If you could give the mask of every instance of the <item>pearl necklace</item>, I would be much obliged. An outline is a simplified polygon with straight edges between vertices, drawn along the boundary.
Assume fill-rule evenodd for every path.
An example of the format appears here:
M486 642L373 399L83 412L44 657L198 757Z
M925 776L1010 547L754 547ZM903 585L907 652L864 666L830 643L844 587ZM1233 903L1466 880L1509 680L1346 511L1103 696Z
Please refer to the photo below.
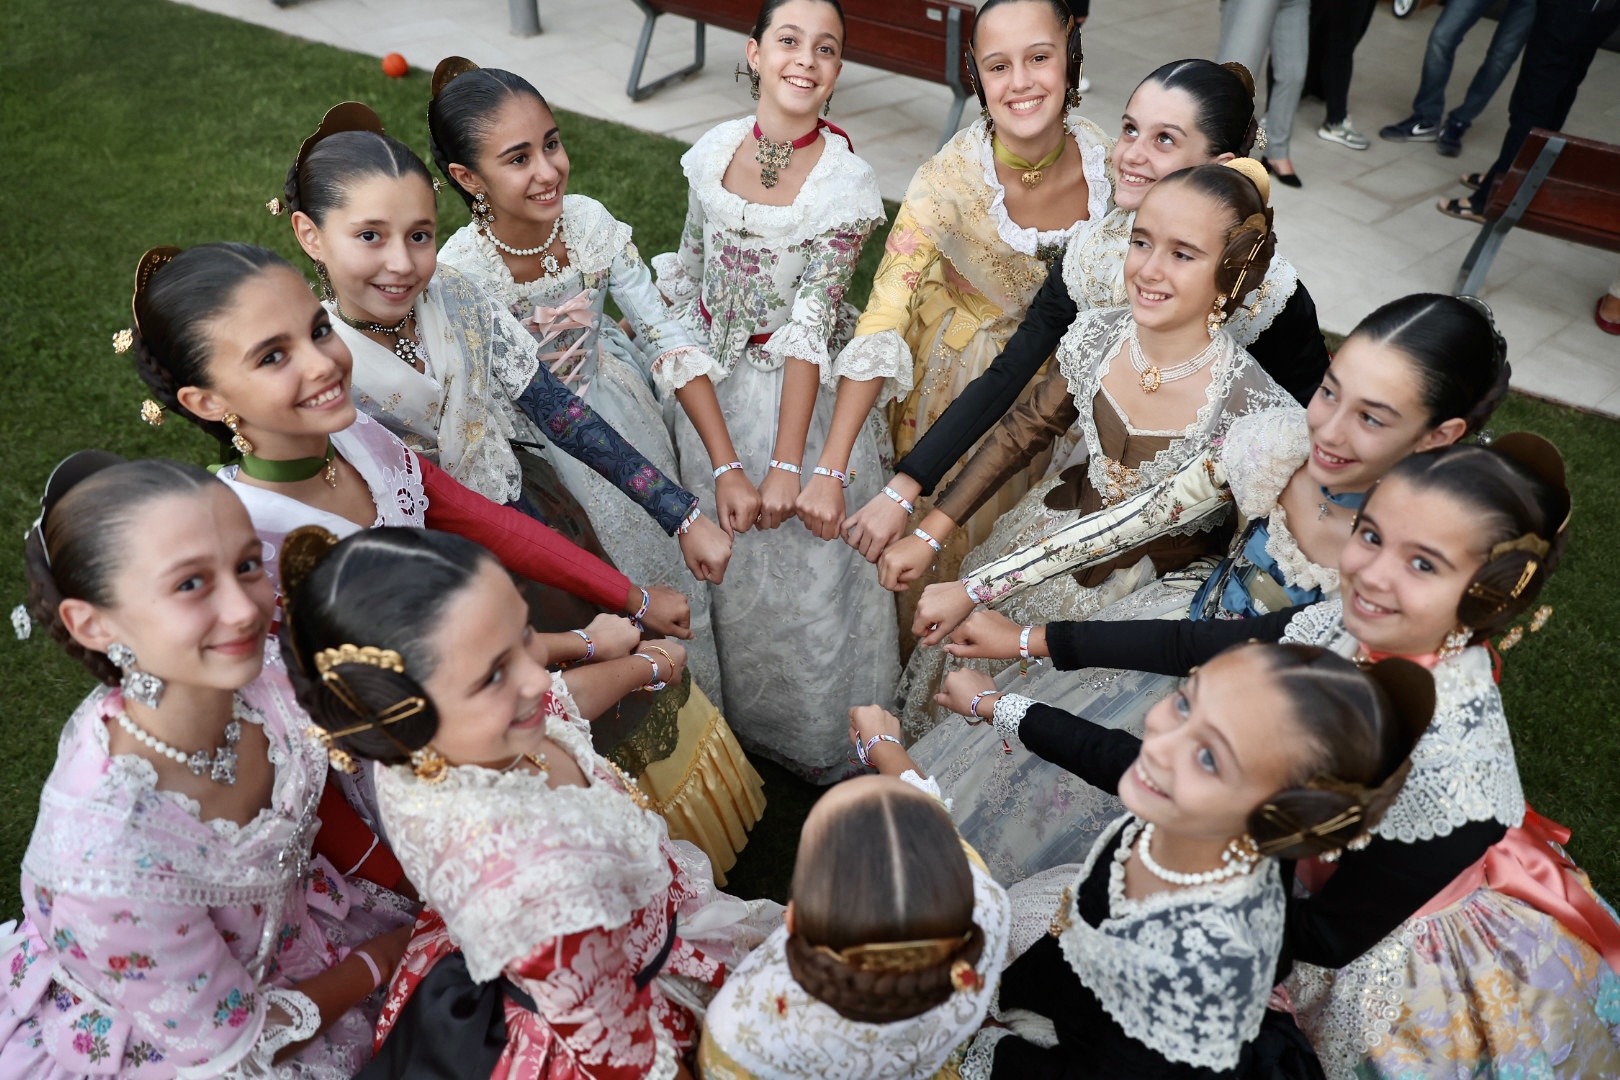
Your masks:
M531 257L540 254L542 269L548 275L557 275L561 270L561 263L549 250L557 238L562 225L564 215L560 214L555 220L551 230L545 241L540 246L524 249L516 248L500 240L487 223L482 223L478 226L487 239L501 252L516 257Z
M341 319L347 324L356 329L392 336L395 341L393 350L400 359L414 368L426 372L427 355L419 341L404 336L404 327L413 319L414 311L409 312L392 328L379 323L358 321L350 317L342 310L341 303L334 301L335 310Z
M1139 375L1139 384L1145 393L1151 394L1157 391L1163 383L1175 381L1189 377L1210 364L1220 352L1220 336L1212 336L1208 345L1200 352L1190 359L1167 369L1149 363L1142 350L1133 324L1128 334L1129 355L1131 366Z
M211 752L199 750L189 754L157 738L136 724L126 713L121 711L115 718L119 726L140 742L159 754L186 766L198 777L207 773L210 780L227 785L235 785L238 756L236 748L240 738L241 722L249 716L248 708L240 698L233 696L232 718L225 727L223 733L224 743Z
M1155 877L1169 884L1181 886L1192 886L1216 883L1252 871L1258 861L1258 854L1234 840L1222 854L1223 866L1217 869L1196 873L1186 873L1165 869L1151 857L1150 846L1156 827L1151 823L1144 823L1135 850L1144 868ZM1124 862L1129 856L1131 847L1127 844L1119 849L1118 860Z

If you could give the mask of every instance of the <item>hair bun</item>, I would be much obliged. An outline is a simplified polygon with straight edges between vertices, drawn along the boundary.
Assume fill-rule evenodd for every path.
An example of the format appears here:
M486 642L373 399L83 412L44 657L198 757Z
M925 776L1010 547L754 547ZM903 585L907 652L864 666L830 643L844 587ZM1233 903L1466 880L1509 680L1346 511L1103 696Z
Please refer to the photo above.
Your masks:
M1256 84L1252 72L1242 63L1235 61L1228 61L1219 65L1237 77L1243 86L1251 102L1255 101L1256 93Z
M1406 757L1431 722L1436 704L1436 693L1433 677L1429 670L1414 662L1401 658L1389 658L1373 664L1364 669L1367 678L1381 689L1390 701L1404 736L1402 758Z
M290 597L308 576L327 556L340 540L336 535L322 526L312 525L295 528L284 538L279 555L280 577L284 597Z
M1510 432L1495 439L1488 448L1512 461L1560 496L1562 506L1555 508L1556 523L1554 533L1561 532L1567 526L1571 510L1571 502L1564 459L1555 445L1535 432Z
M1271 183L1263 165L1255 159L1248 157L1235 157L1221 164L1240 173L1253 182L1260 194L1263 202L1269 207L1271 195ZM1242 70L1242 65L1234 65Z
M430 101L438 98L445 86L462 74L479 69L479 65L464 57L458 56L450 56L441 60L434 70L431 83Z

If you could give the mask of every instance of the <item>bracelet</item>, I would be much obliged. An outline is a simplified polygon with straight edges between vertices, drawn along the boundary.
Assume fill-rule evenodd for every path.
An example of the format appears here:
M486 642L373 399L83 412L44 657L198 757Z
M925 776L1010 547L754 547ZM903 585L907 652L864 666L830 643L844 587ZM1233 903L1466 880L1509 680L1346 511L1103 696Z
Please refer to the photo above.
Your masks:
M671 655L663 648L655 644L647 643L645 647L662 655L669 664L671 669L671 677L673 677L676 665Z
M896 737L886 734L875 735L863 744L857 741L857 757L862 765L869 768L875 768L870 758L870 750L880 742L890 742L903 748L903 743Z
M886 496L903 508L908 516L912 515L915 510L915 505L891 487L889 486L884 486L881 493Z
M668 684L660 679L660 669L656 659L644 652L637 652L632 655L645 660L653 667L652 681L643 685L638 689L654 692L663 690Z
M734 470L742 470L744 467L740 461L733 461L717 467L713 468L713 479L717 479L727 472Z
M582 629L574 629L569 632L579 637L584 641L586 648L586 655L577 663L582 663L590 661L594 656L594 642L588 633Z
M638 630L644 630L643 622L650 607L650 594L647 589L638 586L642 596L642 602L640 608L629 617Z
M792 463L780 461L774 458L769 460L769 467L793 474L798 475L802 475L802 469L800 465Z
M913 536L924 541L936 554L942 552L942 543L922 529L918 528L913 531Z
M699 503L694 501L692 508L678 526L676 531L681 535L687 535L692 527L701 515L701 508Z
M977 692L970 701L968 713L970 723L983 723L990 719L981 716L978 711L978 706L983 698L994 695L1001 695L1003 691L996 689Z
M845 489L849 486L854 476L853 470L847 474L841 471L824 467L818 465L811 470L814 475L828 476L839 481Z
M371 974L373 991L383 984L383 977L379 965L367 952L360 948L355 948L350 955L357 956L365 965Z
M1034 625L1027 625L1022 628L1019 639L1019 667L1020 675L1027 675L1032 662L1038 664L1038 660L1033 657L1029 650L1029 641Z

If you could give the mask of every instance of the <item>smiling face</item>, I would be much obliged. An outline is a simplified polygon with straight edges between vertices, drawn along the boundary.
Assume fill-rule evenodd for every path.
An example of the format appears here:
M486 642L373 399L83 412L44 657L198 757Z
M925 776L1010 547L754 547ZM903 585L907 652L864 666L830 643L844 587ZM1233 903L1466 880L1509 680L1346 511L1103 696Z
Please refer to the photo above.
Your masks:
M1312 481L1338 491L1363 491L1407 455L1452 443L1462 434L1464 425L1453 422L1430 428L1417 373L1410 358L1398 348L1351 335L1335 355L1323 382L1306 408L1311 437L1311 452L1305 466Z
M1485 562L1486 552L1479 549L1480 510L1440 491L1421 491L1397 476L1384 479L1367 502L1339 559L1345 628L1370 651L1419 656L1437 651L1449 633L1458 628L1457 606L1474 575Z
M789 117L814 119L832 93L842 66L843 28L835 7L820 0L791 0L773 11L768 28L759 40L749 39L746 48L748 65L759 73L761 104L774 108Z
M1302 763L1313 753L1313 745L1299 728L1286 696L1269 673L1262 649L1240 648L1226 652L1197 670L1180 690L1157 703L1148 713L1140 754L1120 783L1119 797L1131 814L1186 838L1225 840L1245 833L1249 815L1269 797L1292 782Z
M177 395L182 405L204 419L217 421L230 412L241 416L241 432L256 444L256 453L271 458L278 440L332 434L353 425L357 413L348 389L353 358L333 329L328 313L312 296L303 279L289 268L276 266L243 280L221 315L207 325L209 387L182 387Z
M1048 146L1061 128L1067 91L1065 42L1066 28L1056 17L1052 5L1042 0L998 5L975 25L974 52L980 86L998 134Z
M1151 80L1142 84L1131 97L1122 119L1121 132L1110 156L1117 180L1114 195L1116 205L1125 210L1135 210L1142 205L1145 195L1159 179L1189 166L1223 162L1234 157L1230 153L1211 155L1209 141L1197 126L1198 104L1185 90L1166 88Z
M325 264L334 290L346 316L355 320L393 326L404 318L436 270L436 210L431 185L417 174L394 177L379 173L354 182L343 203L328 210L322 226L300 211L293 215L294 232L309 258Z
M504 767L521 754L536 751L545 735L546 706L552 683L544 649L529 626L527 605L508 576L493 559L485 559L470 583L444 607L439 627L427 642L439 661L424 686L438 713L438 726L431 745L453 763Z
M262 545L240 500L221 483L204 490L162 497L142 506L139 528L129 528L122 543L121 566L111 580L112 604L98 609L84 600L64 600L64 619L85 646L103 652L115 641L132 648L142 669L173 685L234 691L259 677L275 594L261 560Z
M560 214L571 166L554 116L545 104L528 94L516 93L507 97L480 137L479 156L465 180L456 172L457 181L472 194L482 191L496 214L497 222L515 220L549 227Z
M1188 186L1178 183L1155 191L1135 217L1124 269L1134 319L1142 327L1163 332L1207 319L1217 293L1215 274L1224 243L1227 220L1232 216L1227 207Z

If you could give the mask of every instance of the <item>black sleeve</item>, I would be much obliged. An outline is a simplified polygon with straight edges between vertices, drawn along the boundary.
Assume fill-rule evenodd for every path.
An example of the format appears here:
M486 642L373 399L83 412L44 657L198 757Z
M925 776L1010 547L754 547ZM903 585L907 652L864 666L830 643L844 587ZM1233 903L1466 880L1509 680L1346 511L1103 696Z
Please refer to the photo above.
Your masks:
M919 481L923 495L931 495L945 473L970 451L982 436L1007 412L1053 352L1078 313L1061 275L1061 259L1054 262L1047 278L1034 297L1017 331L991 365L968 385L896 466L896 470Z
M1119 783L1140 752L1141 739L1127 731L1104 727L1084 718L1043 703L1034 703L1019 724L1019 739L1031 752L1077 776L1092 786L1117 795Z
M1280 640L1292 618L1303 609L1298 607L1249 618L1226 620L1161 620L1053 622L1046 625L1047 647L1054 665L1058 670L1076 670L1088 667L1118 668L1181 676L1230 646L1252 640L1272 642Z
M1432 899L1506 834L1506 827L1495 821L1469 823L1440 838L1408 844L1376 836L1362 852L1345 852L1327 884L1312 897L1290 900L1287 917L1287 950L1292 960L1332 968L1342 967L1365 953Z
M1271 377L1302 404L1308 404L1320 384L1330 359L1319 325L1314 302L1304 284L1299 282L1282 313L1248 347L1248 351Z

